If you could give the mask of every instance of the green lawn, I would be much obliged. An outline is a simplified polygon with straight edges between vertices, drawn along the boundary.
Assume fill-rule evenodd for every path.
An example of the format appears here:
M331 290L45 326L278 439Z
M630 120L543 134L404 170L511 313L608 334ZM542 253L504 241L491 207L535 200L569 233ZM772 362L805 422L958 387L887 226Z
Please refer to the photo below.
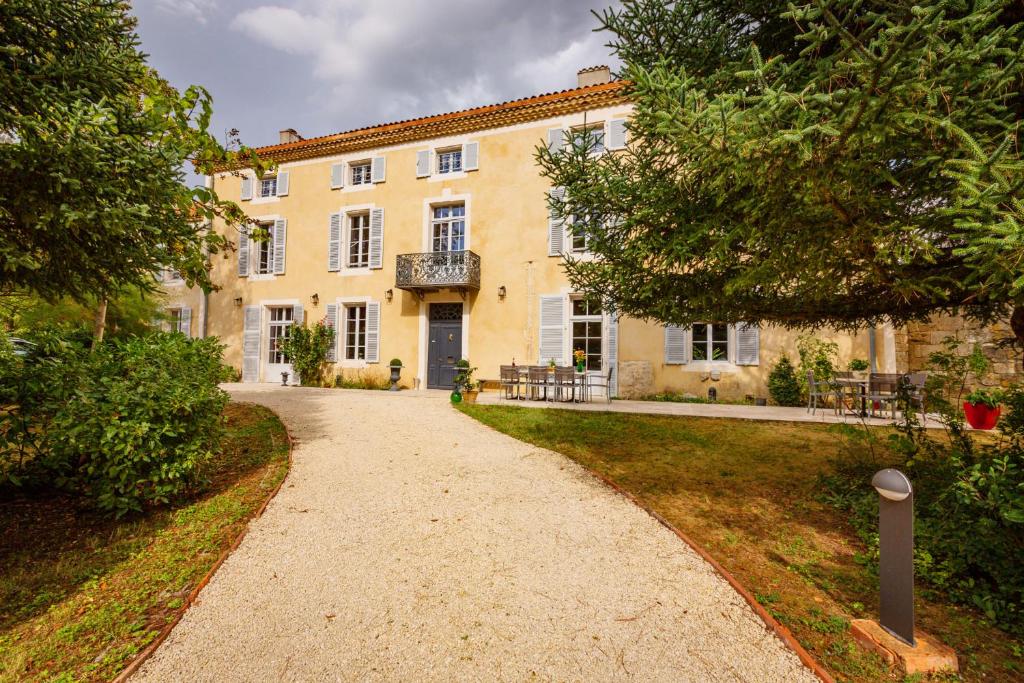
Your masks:
M561 453L620 484L700 544L758 598L838 680L863 681L898 680L878 658L859 649L848 634L849 618L877 617L877 585L858 558L864 548L841 514L820 500L819 476L830 471L829 459L840 450L838 438L826 425L638 415L462 404L460 411L504 433ZM979 613L918 596L918 625L957 649L965 681L1020 681L1024 670L1024 645L987 623Z
M210 484L202 496L181 506L117 521L79 508L75 499L50 495L0 500L0 681L106 681L118 674L179 610L187 596L286 474L288 467L288 439L282 424L272 412L259 406L233 403L227 407L228 435L210 471Z

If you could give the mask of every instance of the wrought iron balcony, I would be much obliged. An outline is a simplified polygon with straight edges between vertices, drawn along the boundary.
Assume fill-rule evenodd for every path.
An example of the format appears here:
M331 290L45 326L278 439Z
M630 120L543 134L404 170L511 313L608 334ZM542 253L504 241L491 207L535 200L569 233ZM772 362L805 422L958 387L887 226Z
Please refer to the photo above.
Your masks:
M397 256L396 267L396 288L421 294L425 292L448 288L460 290L480 290L480 256L471 251L459 251L401 254Z

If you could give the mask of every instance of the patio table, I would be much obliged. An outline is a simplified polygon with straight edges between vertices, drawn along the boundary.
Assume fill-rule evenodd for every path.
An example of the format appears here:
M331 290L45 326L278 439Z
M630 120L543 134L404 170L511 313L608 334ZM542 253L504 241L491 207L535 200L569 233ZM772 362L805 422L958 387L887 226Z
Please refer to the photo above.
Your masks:
M832 383L845 388L856 389L860 397L861 407L859 414L860 418L868 415L866 398L869 386L869 378L837 377L832 380Z
M574 371L572 389L572 401L577 402L576 395L577 387L580 391L580 398L578 402L585 402L587 385L586 381L587 373ZM544 400L546 401L548 397L548 388L555 388L554 372L548 372L546 375L546 383L544 387ZM526 386L528 378L528 366L517 366L518 373L523 386Z

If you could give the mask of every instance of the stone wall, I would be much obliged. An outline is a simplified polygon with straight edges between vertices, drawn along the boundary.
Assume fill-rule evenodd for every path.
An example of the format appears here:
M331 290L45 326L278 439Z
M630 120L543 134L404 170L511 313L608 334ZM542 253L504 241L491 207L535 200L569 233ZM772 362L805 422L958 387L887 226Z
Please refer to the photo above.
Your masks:
M653 392L654 376L652 364L648 361L620 361L618 365L619 370L618 389L618 397L625 399L634 399L649 395Z
M905 332L905 354L907 371L927 370L929 356L934 352L944 350L942 342L946 337L955 337L962 340L958 350L963 355L969 354L976 343L980 344L983 351L992 363L991 374L980 383L988 385L1006 385L1024 380L1024 365L1021 352L1009 346L999 345L1000 341L1013 336L1007 321L985 326L969 322L959 316L936 316L926 323L913 323L907 326ZM901 349L900 336L897 336L897 353L899 358Z

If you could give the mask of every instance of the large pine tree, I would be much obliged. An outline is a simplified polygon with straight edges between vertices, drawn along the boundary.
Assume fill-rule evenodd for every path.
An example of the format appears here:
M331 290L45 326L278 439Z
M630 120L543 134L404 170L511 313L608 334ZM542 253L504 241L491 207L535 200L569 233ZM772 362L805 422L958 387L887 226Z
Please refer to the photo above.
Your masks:
M609 297L622 313L678 324L706 321L771 323L791 327L856 327L888 321L898 325L945 312L960 312L983 323L1012 315L1017 340L1024 341L1024 167L1021 156L1024 70L1022 8L1015 0L921 2L865 0L803 0L787 9L782 3L754 0L673 2L633 0L600 15L635 105L628 151L594 157L579 145L554 155L543 149L537 156L554 186L566 187L565 200L552 200L553 210L589 233L594 259L565 259L570 280L579 290Z

